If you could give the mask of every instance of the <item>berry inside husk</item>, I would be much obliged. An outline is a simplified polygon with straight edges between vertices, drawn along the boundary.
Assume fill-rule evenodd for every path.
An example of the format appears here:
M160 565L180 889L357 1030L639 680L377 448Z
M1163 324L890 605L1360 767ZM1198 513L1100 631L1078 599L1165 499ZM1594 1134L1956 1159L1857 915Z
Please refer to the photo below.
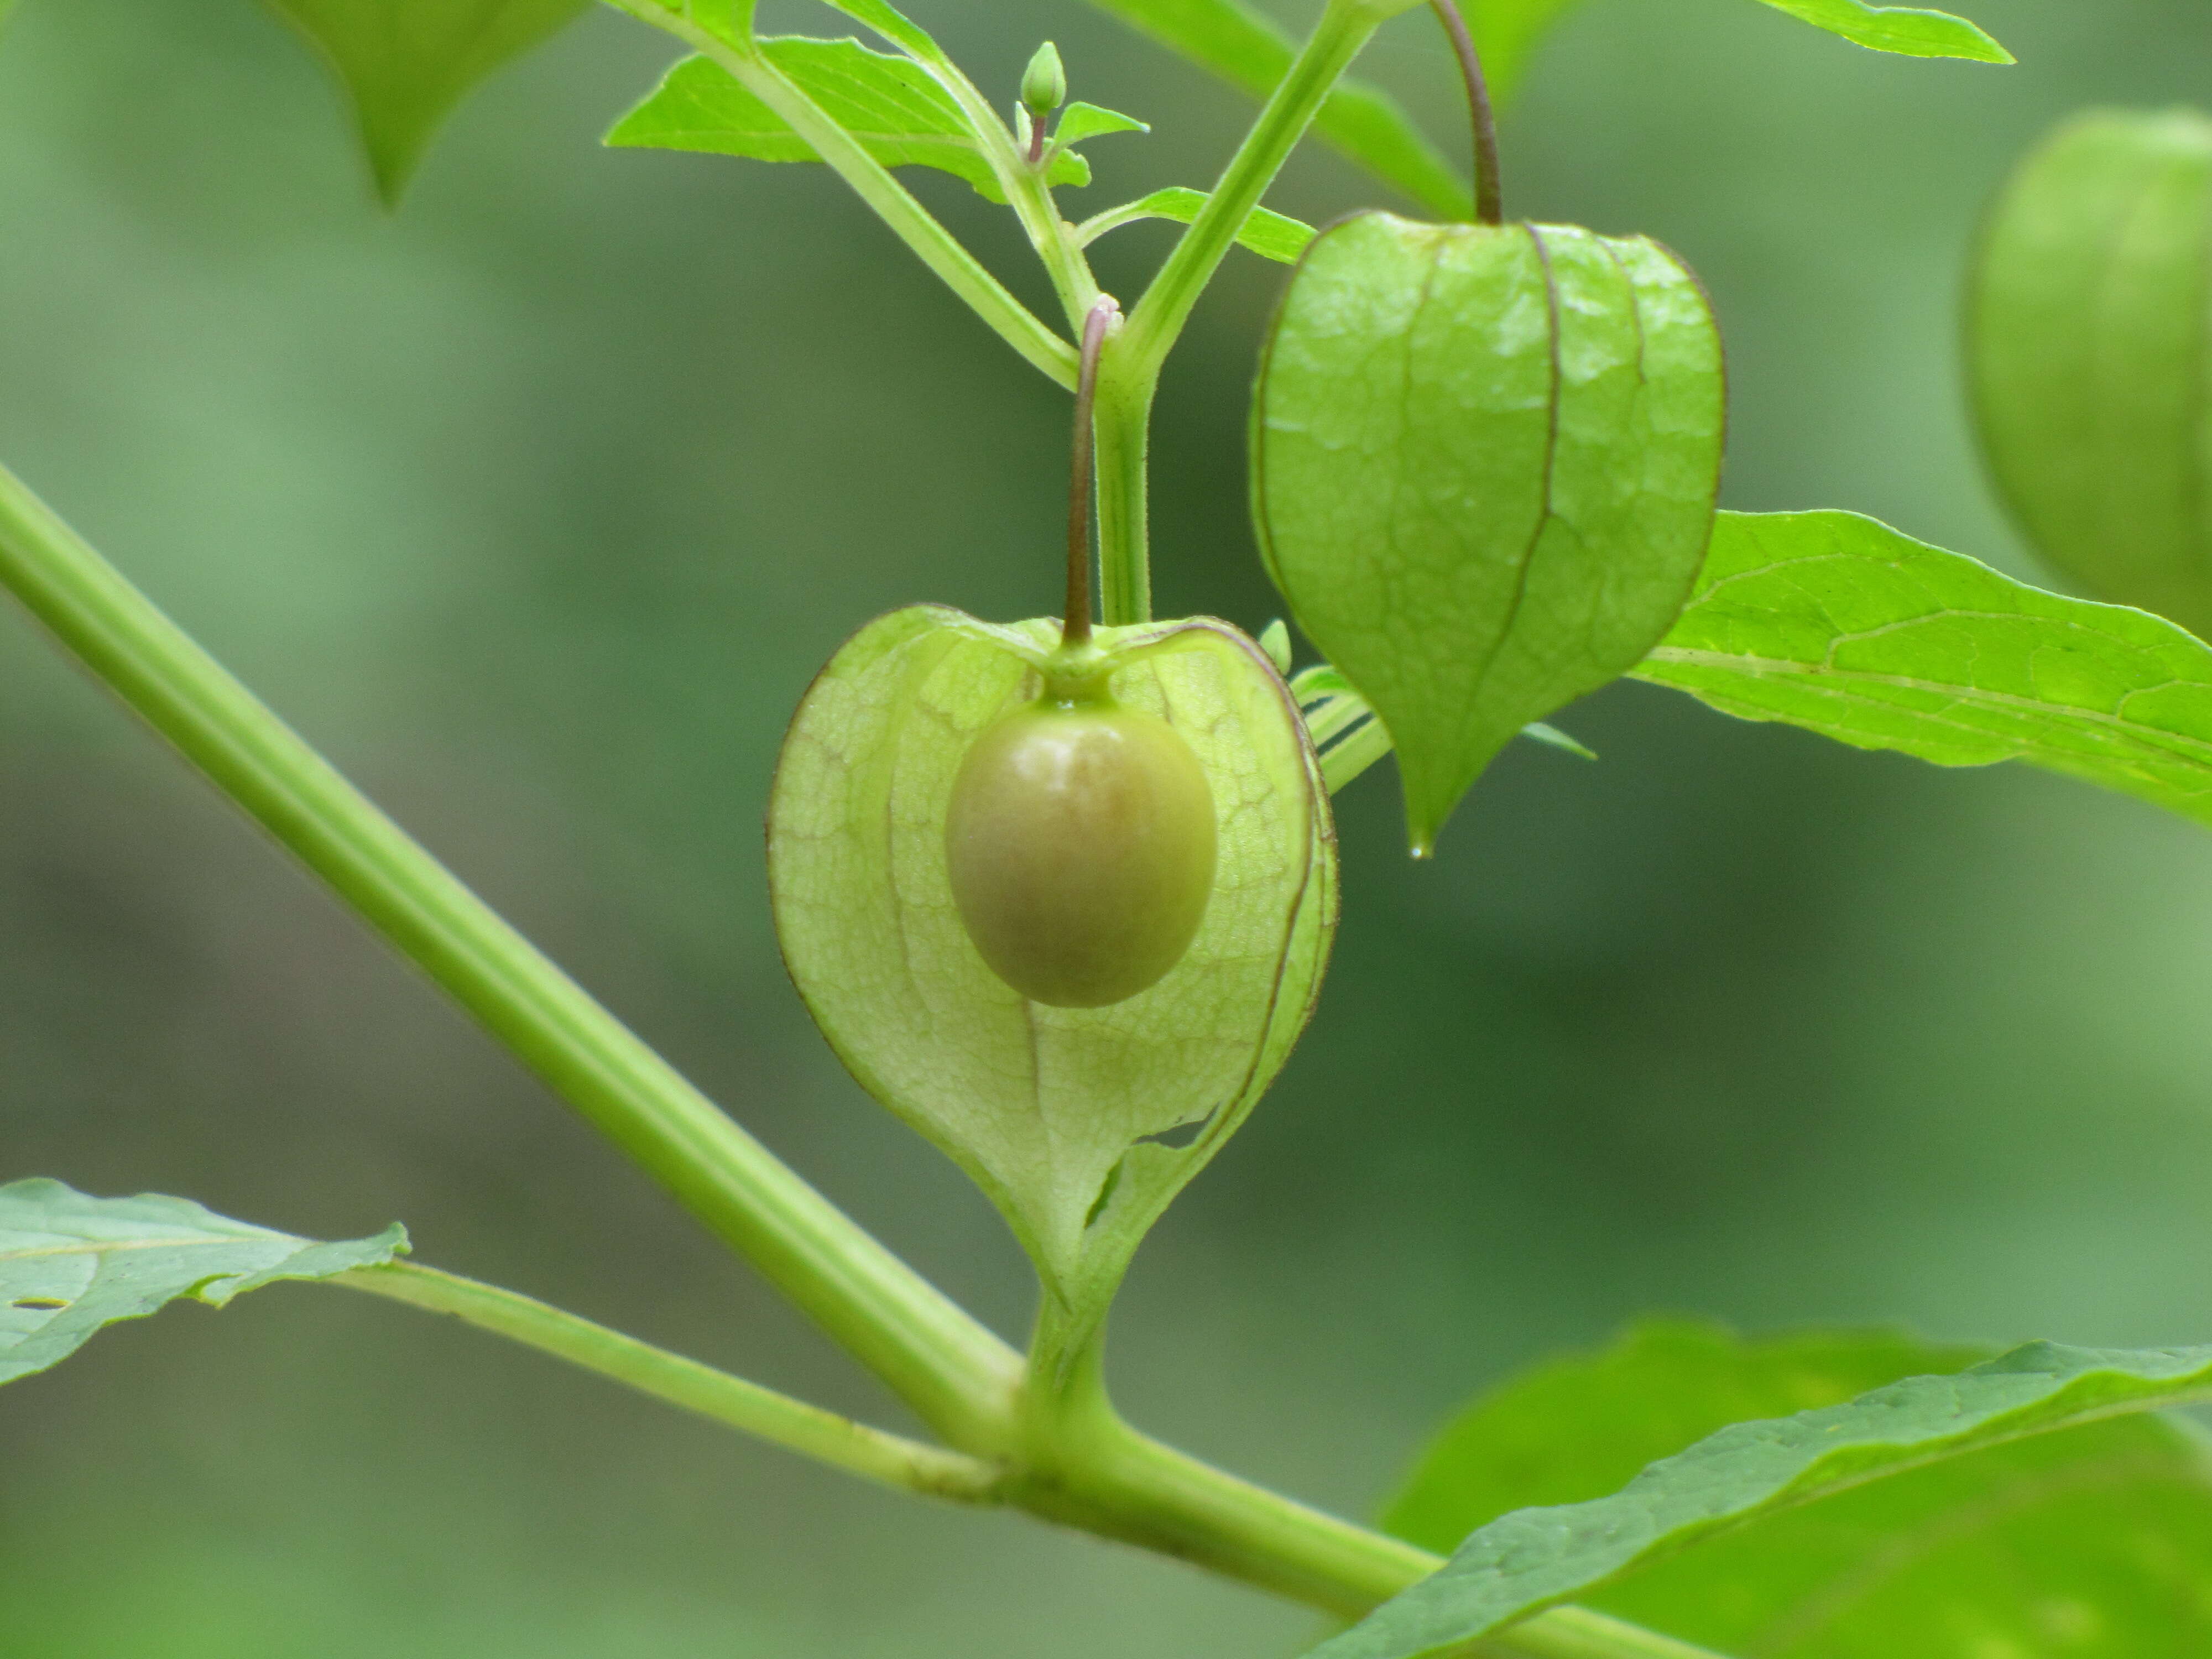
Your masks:
M1217 835L1211 787L1188 743L1164 720L1101 697L1037 702L1006 716L979 736L957 774L947 812L945 845L951 891L968 933L992 971L1024 997L1054 1007L1091 1008L1119 1003L1157 984L1188 952L1206 912L1216 869Z

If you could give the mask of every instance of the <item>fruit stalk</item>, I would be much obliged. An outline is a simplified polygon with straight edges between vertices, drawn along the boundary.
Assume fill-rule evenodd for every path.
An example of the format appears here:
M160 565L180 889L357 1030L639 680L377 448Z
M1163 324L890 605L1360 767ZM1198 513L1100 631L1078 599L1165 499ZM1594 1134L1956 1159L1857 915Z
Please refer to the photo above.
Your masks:
M1474 222L1498 226L1504 221L1495 111L1475 42L1455 0L1432 0L1432 5L1455 52L1466 88L1473 131L1475 197Z
M1121 318L1118 304L1111 296L1102 296L1085 319L1073 423L1072 459L1067 522L1066 604L1062 638L1063 648L1077 648L1088 644L1091 634L1091 532L1096 471L1096 408L1099 361L1106 339Z

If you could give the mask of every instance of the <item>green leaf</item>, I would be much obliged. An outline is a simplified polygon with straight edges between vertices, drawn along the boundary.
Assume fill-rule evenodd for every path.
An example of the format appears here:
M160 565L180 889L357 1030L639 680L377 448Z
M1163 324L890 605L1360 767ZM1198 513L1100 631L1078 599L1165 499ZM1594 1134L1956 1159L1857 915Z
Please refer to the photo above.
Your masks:
M1316 1650L1313 1659L1438 1659L1530 1614L1592 1592L1741 1524L1799 1508L1874 1481L2024 1438L2212 1397L2212 1348L2096 1351L2037 1342L1953 1376L1911 1376L1850 1401L1776 1419L1739 1422L1647 1468L1619 1492L1584 1503L1511 1512L1473 1533L1438 1571ZM2046 1644L2020 1651L2064 1651Z
M184 1297L220 1308L241 1293L283 1279L316 1279L390 1261L408 1250L405 1231L396 1224L374 1237L343 1243L318 1243L228 1219L186 1200L149 1194L122 1199L93 1199L52 1179L27 1179L0 1186L0 1384L40 1371L64 1358L108 1322L148 1316Z
M1923 58L1950 58L2002 64L2014 63L2013 56L1978 26L1942 11L1871 6L1860 0L1763 0L1765 3L1863 46L1877 51Z
M835 40L781 36L758 43L769 61L886 167L924 165L959 176L990 200L1004 201L981 141L959 106L926 69L908 58L874 52L850 38ZM735 79L706 58L694 57L672 67L659 88L616 125L605 140L610 146L662 148L723 154L771 161L812 161L820 158L811 144ZM1048 175L1054 185L1084 185L1090 181L1089 164L1078 154L1065 151L1053 158Z
M2083 1659L2129 1659L2212 1649L2212 1602L2197 1592L2212 1549L2212 1471L2201 1436L2176 1420L2145 1414L2089 1424L1965 1455L1840 1493L1717 1536L1578 1601L1715 1650L1789 1659L1880 1655L1884 1659L1959 1659L1962 1654L2061 1652ZM1512 1510L1595 1500L1728 1425L1836 1404L1911 1376L1952 1375L1982 1356L1885 1332L1815 1332L1747 1340L1712 1325L1665 1322L1640 1326L1605 1353L1547 1363L1479 1401L1444 1431L1384 1521L1389 1529L1433 1550L1449 1551L1470 1532Z
M439 127L475 86L507 62L545 40L581 13L587 0L267 0L276 13L294 25L325 59L350 97L377 189L386 204L396 204Z
M1123 132L1151 132L1150 125L1122 114L1079 100L1067 106L1053 133L1054 142L1063 148L1075 145L1094 137Z
M1095 638L1116 662L1115 698L1169 720L1188 742L1208 777L1218 817L1218 876L1204 920L1187 956L1155 986L1112 1006L1076 1010L1029 1003L986 967L953 907L945 851L945 808L958 766L981 732L1036 696L1036 674L1060 641L1056 622L994 627L941 606L915 606L878 619L846 643L795 714L771 793L769 834L772 902L787 966L815 1018L861 1085L957 1161L1000 1207L1076 1322L1097 1316L1151 1221L1231 1133L1279 1070L1310 1012L1334 927L1334 837L1316 761L1290 694L1259 647L1224 623L1195 621L1099 630Z
M1265 98L1286 73L1295 55L1295 45L1273 21L1239 0L1094 0L1094 3L1255 98ZM1465 218L1472 213L1472 196L1458 173L1446 162L1395 101L1372 87L1348 79L1339 82L1316 120L1315 128L1328 143L1431 211L1448 218Z
M1172 187L1154 191L1142 198L1097 215L1076 228L1078 244L1085 246L1108 231L1146 218L1191 223L1207 199L1206 192L1184 187ZM1255 208L1238 231L1237 241L1249 250L1280 263L1295 264L1316 234L1313 228L1297 220L1263 208Z
M1697 593L1665 641L1635 671L1637 678L1686 690L1721 711L1746 719L1788 721L1860 748L1896 750L1941 765L1967 766L2021 759L2212 823L2212 649L2177 625L2142 611L2051 594L2006 577L1970 558L1924 545L1871 520L1838 511L1768 515L1721 514Z
M1724 419L1719 338L1696 280L1656 244L1555 226L1431 226L1370 213L1339 222L1315 240L1291 285L1268 340L1253 412L1253 501L1262 555L1304 631L1372 705L1398 749L1412 845L1419 857L1486 763L1522 727L1629 671L1664 636L1692 589L1709 542Z
M2157 112L2096 110L2069 119L2021 163L1985 227L1970 280L1968 362L1984 453L2014 516L2043 556L2101 598L2143 606L2212 636L2212 497L2207 489L2212 428L2206 392L2212 381L2212 119L2187 108Z
M929 34L884 0L826 0L836 9L860 22L918 61L943 70L951 68L950 58Z

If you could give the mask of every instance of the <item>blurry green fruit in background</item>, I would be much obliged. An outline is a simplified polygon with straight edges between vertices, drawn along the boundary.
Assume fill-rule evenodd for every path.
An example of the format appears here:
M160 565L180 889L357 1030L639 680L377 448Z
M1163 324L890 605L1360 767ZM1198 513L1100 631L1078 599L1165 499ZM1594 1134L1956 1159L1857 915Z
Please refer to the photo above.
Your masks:
M2160 612L2202 634L2212 634L2212 497L2206 493L2212 458L2212 121L2189 109L2159 112L2090 111L2066 122L2024 161L1997 200L1970 278L1969 339L1972 392L1983 445L1998 486L2021 526L2044 557L2100 597Z

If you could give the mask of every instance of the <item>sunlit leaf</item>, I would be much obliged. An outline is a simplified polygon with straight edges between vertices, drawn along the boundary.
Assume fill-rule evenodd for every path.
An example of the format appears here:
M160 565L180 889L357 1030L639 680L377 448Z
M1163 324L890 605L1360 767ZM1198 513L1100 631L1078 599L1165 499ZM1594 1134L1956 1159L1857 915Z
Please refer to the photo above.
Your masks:
M380 1265L407 1251L406 1235L398 1224L371 1238L322 1243L227 1219L187 1200L149 1194L118 1199L91 1198L53 1180L30 1178L0 1186L0 1384L38 1372L67 1357L106 1324L149 1315L184 1297L220 1308L239 1295L278 1280L324 1279L359 1267Z
M1155 191L1140 199L1109 210L1085 222L1076 231L1079 242L1085 245L1118 226L1149 218L1190 223L1208 199L1205 192L1183 187L1173 187ZM1313 228L1296 219L1261 207L1253 210L1238 231L1237 241L1250 251L1281 263L1295 263L1316 235Z
M388 203L397 201L438 129L471 89L503 64L547 39L581 13L587 0L267 0L274 10L297 27L328 62L350 98L378 191Z
M812 687L794 719L771 794L771 894L787 966L817 1021L861 1085L957 1160L999 1205L1054 1291L1081 1316L1095 1316L1146 1227L1240 1122L1285 1060L1315 997L1335 920L1334 834L1312 751L1290 694L1258 646L1224 624L1199 621L1101 630L1097 639L1118 658L1112 690L1123 704L1164 717L1189 742L1211 783L1219 834L1217 883L1194 945L1164 981L1113 1006L1073 1010L1028 1002L987 967L955 910L945 862L945 813L955 774L979 732L1036 696L1036 670L1059 641L1056 623L992 627L943 607L917 606L879 618L847 643Z
M884 0L826 0L834 9L871 28L887 41L922 63L940 67L950 67L950 60L937 43L928 33Z
M2212 499L2204 488L2212 445L2212 119L2189 109L2154 112L2095 111L2071 118L2028 156L2007 185L1983 235L1970 286L1969 359L1979 428L1993 473L2022 528L2045 558L2103 599L2143 606L2212 635Z
M2176 1419L2145 1413L2009 1443L1872 1483L1726 1533L1578 1601L1717 1651L1796 1659L1964 1659L1977 1653L2061 1651L2084 1659L2128 1659L2212 1650L2212 1601L2197 1592L2212 1558L2212 1468L2202 1436ZM1621 1488L1645 1465L1674 1455L1730 1424L1835 1404L1906 1376L1955 1373L1983 1355L1884 1332L1808 1332L1749 1340L1713 1326L1667 1322L1641 1325L1606 1352L1545 1363L1477 1401L1443 1433L1384 1519L1390 1531L1444 1553L1472 1531L1516 1509L1586 1502Z
M1094 3L1257 99L1265 97L1285 76L1296 53L1293 42L1274 22L1240 0L1094 0ZM1462 219L1472 212L1472 197L1462 178L1420 132L1401 106L1386 94L1354 79L1340 82L1316 119L1315 130L1337 149L1435 214Z
M1397 746L1412 846L1425 855L1446 817L1492 757L1524 726L1629 671L1663 637L1692 588L1709 541L1725 417L1718 336L1695 279L1656 244L1554 226L1432 226L1370 213L1334 225L1309 248L1271 331L1253 410L1253 501L1262 554L1303 630L1370 703Z
M2111 1418L2201 1401L2212 1395L2212 1349L2090 1350L2038 1342L1950 1376L1910 1376L1851 1400L1776 1419L1738 1422L1648 1468L1613 1495L1559 1507L1522 1509L1490 1522L1466 1539L1438 1571L1315 1650L1315 1659L1440 1659L1510 1624L1570 1599L1579 1600L1737 1527L1820 1502L1889 1475L1900 1475L2032 1437L2077 1429ZM2055 1642L2024 1652L2075 1651ZM1874 1650L1805 1649L1826 1656ZM1947 1659L1976 1652L1965 1645L1948 1650ZM2201 1585L2201 1565L2188 1581Z
M1063 146L1072 146L1095 137L1124 132L1150 132L1150 125L1127 116L1079 100L1067 105L1053 132L1054 141Z
M2176 625L2147 612L2045 592L1852 514L1820 512L1769 515L1721 514L1696 595L1665 641L1636 672L1637 677L1688 691L1721 711L1747 719L1788 721L1861 748L1897 750L1942 765L1967 766L2022 759L2212 823L2212 648Z
M1881 52L1925 58L1952 58L2002 64L2014 63L2013 56L1977 25L1942 11L1869 5L1863 0L1762 0L1766 4L1861 46Z
M768 58L884 166L924 165L959 176L991 200L1004 200L981 139L958 104L926 70L907 58L872 52L855 40L781 37L759 42ZM655 90L607 134L608 145L704 151L774 161L818 161L812 147L746 88L703 56L676 64ZM1048 174L1055 185L1087 185L1090 168L1079 154L1065 150L1054 156Z

